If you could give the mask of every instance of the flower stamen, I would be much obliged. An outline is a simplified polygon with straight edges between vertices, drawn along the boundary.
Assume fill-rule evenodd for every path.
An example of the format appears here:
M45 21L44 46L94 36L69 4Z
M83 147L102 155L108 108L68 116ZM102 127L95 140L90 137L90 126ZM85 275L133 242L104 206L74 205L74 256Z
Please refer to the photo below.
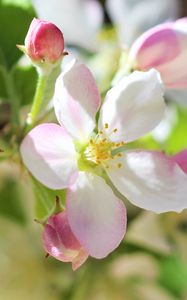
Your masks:
M118 130L117 128L113 128L115 129L109 131L105 136L105 134L103 130L98 131L98 133L92 136L88 142L83 148L82 146L82 151L80 152L80 156L79 165L80 165L82 169L89 169L93 168L97 166L101 166L107 169L115 165L112 163L110 166L110 162L114 161L117 157L121 157L123 155L119 152L115 154L115 150L120 147L124 145L124 142L115 142L111 141L112 137L110 139L110 135L115 134ZM115 164L118 168L122 168L122 164L116 162L116 164ZM105 129L109 129L109 127L108 123L105 123L104 126Z

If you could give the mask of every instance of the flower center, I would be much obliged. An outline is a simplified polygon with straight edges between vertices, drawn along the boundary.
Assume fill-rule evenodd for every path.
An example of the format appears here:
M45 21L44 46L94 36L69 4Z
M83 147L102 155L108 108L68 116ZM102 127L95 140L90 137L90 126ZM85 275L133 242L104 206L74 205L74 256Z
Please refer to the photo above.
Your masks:
M102 163L102 162L112 158L111 150L112 150L113 143L108 140L107 138L103 138L101 134L99 133L98 133L95 138L91 139L89 142L87 147L84 152L85 158L89 161L91 161L98 165Z
M104 131L100 131L92 137L86 145L81 150L80 154L79 167L82 169L88 169L99 166L102 166L109 169L110 163L108 163L116 157L122 156L122 154L121 153L113 154L114 150L124 145L124 142L119 142L115 143L110 140L110 136L118 131L116 127L115 129L111 130L107 136L102 132ZM119 169L121 165L122 164L118 163L116 165ZM108 129L108 125L106 122L105 127L105 129Z

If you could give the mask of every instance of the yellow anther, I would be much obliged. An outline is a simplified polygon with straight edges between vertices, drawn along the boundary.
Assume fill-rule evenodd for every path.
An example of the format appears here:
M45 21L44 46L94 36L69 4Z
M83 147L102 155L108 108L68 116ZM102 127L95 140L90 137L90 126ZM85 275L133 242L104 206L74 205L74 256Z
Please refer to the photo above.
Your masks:
M84 160L87 160L88 162L92 162L98 165L102 165L106 167L107 169L109 168L108 161L113 160L117 157L121 157L122 155L121 153L113 154L112 154L115 149L125 144L123 143L125 142L112 142L109 138L105 136L102 130L101 130L93 137L90 140L85 150L84 151ZM117 132L119 130L115 127L109 134ZM122 163L120 163L116 162L116 166L120 168L122 167ZM108 123L105 123L104 126L105 129L108 129L109 127Z

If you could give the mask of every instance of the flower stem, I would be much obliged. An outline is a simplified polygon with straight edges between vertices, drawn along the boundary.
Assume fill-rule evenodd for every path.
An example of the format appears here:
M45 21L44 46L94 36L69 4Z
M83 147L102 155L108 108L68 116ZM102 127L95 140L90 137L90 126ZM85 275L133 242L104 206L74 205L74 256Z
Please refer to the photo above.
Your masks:
M43 101L43 97L45 92L48 76L46 75L40 74L42 75L39 75L37 86L33 102L32 107L30 113L29 113L26 121L27 125L26 131L30 130L34 125L37 119L38 115L40 112Z

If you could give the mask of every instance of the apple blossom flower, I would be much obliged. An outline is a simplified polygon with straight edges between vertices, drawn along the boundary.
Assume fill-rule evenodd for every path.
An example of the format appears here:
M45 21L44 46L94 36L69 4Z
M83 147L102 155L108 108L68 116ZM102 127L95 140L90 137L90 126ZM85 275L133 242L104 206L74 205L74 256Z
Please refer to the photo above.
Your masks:
M158 70L165 85L169 89L176 89L187 88L187 70L186 66L187 48L187 18L183 18L176 21L163 24L155 27L146 32L135 41L130 50L129 55L129 61L133 68L145 71L151 69L149 68L154 68Z
M44 248L48 254L63 262L71 262L73 270L75 270L81 266L86 260L88 256L87 252L83 248L78 241L74 235L69 225L66 212L64 211L53 215L49 218L47 222L44 226L43 236L42 236Z
M163 22L176 19L179 15L179 4L177 0L140 0L142 1L136 0L106 0L106 4L108 12L113 22L117 26L120 42L128 46L132 44L137 37L145 31L154 26Z
M42 183L52 189L67 189L66 198L66 212L70 228L79 242L88 254L96 258L103 258L117 247L123 238L126 230L126 210L122 201L114 193L109 184L111 182L120 193L126 197L134 204L140 207L157 212L173 211L180 211L187 206L187 177L177 163L162 153L154 151L132 150L126 148L126 144L138 138L152 130L162 119L165 108L163 96L163 88L158 71L152 69L146 73L137 71L122 79L108 92L101 108L97 125L95 119L101 103L98 89L91 73L85 65L74 61L67 68L57 79L54 98L54 106L56 115L60 125L51 123L38 125L28 133L22 142L20 150L23 162L32 174Z
M39 17L43 19L49 20L55 24L63 31L66 41L67 45L76 45L84 47L91 50L94 49L98 49L97 34L102 24L103 20L103 12L101 6L98 1L94 0L52 0L45 0L45 5L43 0L31 0L34 6Z
M61 60L63 55L64 47L64 40L62 32L52 23L34 18L30 25L28 32L25 39L25 46L19 45L18 44L18 48L24 52L31 59L33 63L40 66L49 64L51 65L55 64Z

